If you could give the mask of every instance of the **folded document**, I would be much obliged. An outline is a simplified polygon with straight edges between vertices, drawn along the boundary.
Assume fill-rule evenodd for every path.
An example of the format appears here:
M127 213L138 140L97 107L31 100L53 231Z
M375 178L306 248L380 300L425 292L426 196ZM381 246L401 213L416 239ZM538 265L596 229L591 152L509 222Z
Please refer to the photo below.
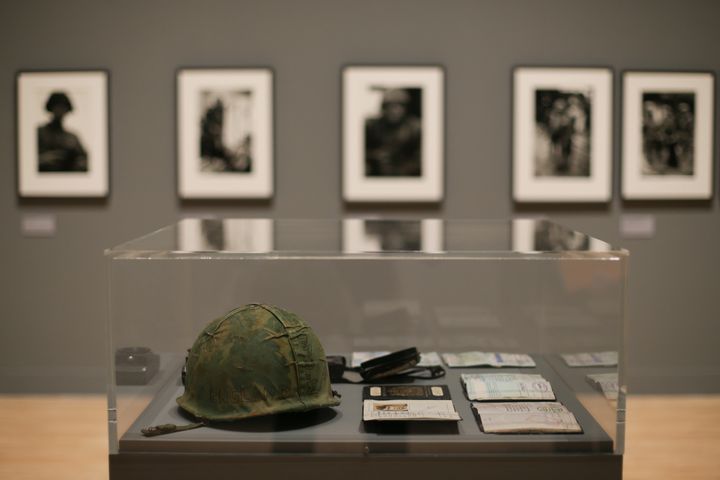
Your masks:
M480 422L482 430L486 433L580 433L582 430L575 417L565 406L557 402L504 402L502 403L473 403L472 407Z

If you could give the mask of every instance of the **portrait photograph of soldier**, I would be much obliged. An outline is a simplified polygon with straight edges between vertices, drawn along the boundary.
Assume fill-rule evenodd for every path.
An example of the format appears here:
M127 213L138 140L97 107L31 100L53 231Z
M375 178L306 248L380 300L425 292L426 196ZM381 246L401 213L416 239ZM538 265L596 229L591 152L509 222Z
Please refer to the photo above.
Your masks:
M343 199L352 202L436 202L443 198L444 147L444 72L441 66L348 66L343 69L342 113Z
M108 73L102 70L20 71L17 76L17 95L16 100L18 187L19 194L24 197L105 197L109 192Z
M537 89L535 93L535 131L534 170L535 176L553 176L586 177L591 174L591 151L592 127L591 122L592 90L576 91L545 89Z
M64 121L67 116L71 115L74 110L74 106L67 92L58 90L51 93L44 104L44 109L49 117L47 121L37 128L38 172L86 172L88 168L88 154L80 137L80 132L72 131L65 126Z
M642 175L693 175L694 169L695 93L675 93L643 92L642 97L642 151L643 155L642 170Z
M199 129L200 137L198 143L200 158L200 172L223 172L248 173L252 171L253 161L252 143L253 137L252 126L252 108L253 96L250 90L204 90L199 93L200 108Z
M373 85L370 90L377 101L377 108L365 120L365 176L370 177L418 177L422 175L422 141L422 88L391 88Z

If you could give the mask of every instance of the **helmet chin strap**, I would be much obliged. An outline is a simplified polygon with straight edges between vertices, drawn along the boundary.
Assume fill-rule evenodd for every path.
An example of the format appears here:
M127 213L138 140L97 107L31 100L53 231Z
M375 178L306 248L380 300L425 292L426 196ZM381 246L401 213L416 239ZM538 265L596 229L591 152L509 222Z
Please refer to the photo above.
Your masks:
M205 422L199 422L182 425L168 424L164 424L153 426L146 426L141 429L141 432L144 436L149 437L161 435L178 432L180 431L189 430L201 427L205 425Z

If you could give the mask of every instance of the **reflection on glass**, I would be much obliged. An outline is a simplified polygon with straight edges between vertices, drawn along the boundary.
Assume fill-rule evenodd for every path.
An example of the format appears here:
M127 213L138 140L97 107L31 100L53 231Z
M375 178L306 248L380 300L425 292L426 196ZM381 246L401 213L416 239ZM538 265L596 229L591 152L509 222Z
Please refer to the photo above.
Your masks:
M583 233L569 229L564 226L546 220L518 219L512 221L512 249L517 252L533 252L608 251L611 247L606 243L591 237Z
M204 252L219 251L245 253L265 253L273 250L273 221L269 219L186 219L179 223L177 234L177 246L180 251L193 252Z
M222 220L202 219L200 223L202 239L207 247L206 250L225 250L225 237L224 239L225 231Z
M194 252L241 253L268 253L293 256L303 251L326 256L341 256L345 254L391 252L458 254L505 256L519 256L544 252L605 252L621 251L602 241L545 220L519 219L508 221L381 219L310 220L266 219L186 219L177 224L115 247L112 252L137 255L160 251L171 252L176 255Z
M442 250L442 223L438 220L391 220L369 219L351 219L344 221L343 236L343 250L347 253L380 252L436 252Z
M576 231L569 230L559 225L548 222L537 222L535 226L534 235L534 248L538 251L549 251L588 250L589 244L589 236Z
M421 233L419 221L396 221L366 220L365 225L365 243L377 245L381 251L417 251L421 249Z

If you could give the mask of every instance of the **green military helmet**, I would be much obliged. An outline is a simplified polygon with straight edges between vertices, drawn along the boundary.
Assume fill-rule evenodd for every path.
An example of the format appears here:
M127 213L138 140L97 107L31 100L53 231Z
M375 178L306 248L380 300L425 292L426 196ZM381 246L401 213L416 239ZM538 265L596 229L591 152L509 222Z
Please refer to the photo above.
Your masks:
M181 408L203 421L229 421L284 412L296 412L340 405L332 390L324 350L317 336L299 316L277 307L267 305L251 304L233 310L212 322L202 331L190 350L186 364L185 393L176 400Z

